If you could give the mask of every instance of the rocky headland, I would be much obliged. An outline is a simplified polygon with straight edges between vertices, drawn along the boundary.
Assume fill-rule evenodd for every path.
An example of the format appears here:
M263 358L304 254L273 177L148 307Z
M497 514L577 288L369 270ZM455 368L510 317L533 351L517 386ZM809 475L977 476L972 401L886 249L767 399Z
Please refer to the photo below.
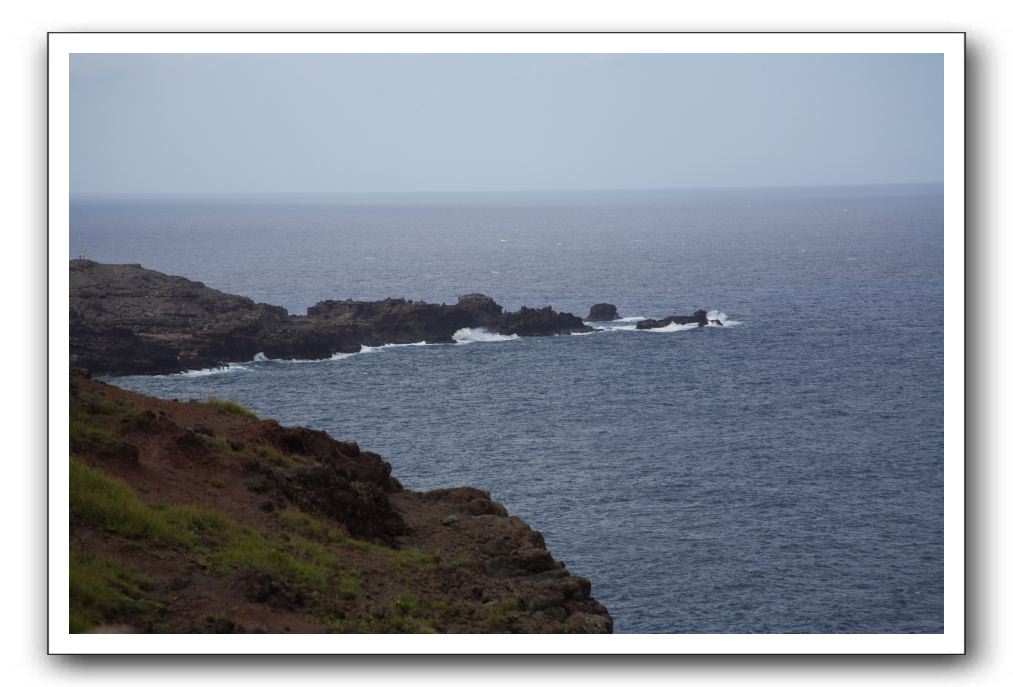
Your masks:
M562 335L592 331L579 317L545 307L506 312L493 299L481 294L462 295L456 304L437 304L393 298L372 302L325 300L309 308L306 315L291 315L282 307L258 303L241 296L227 294L182 277L168 275L133 264L114 265L79 259L70 261L70 364L101 375L158 374L219 367L232 362L247 362L260 352L271 359L325 359L337 353L355 353L363 347L395 343L453 343L455 331L467 328L483 328L492 333L525 336Z
M590 596L590 581L572 574L547 551L542 536L479 489L463 487L419 493L404 489L381 457L315 430L284 427L271 420L261 420L237 403L217 400L184 403L154 399L108 385L77 369L70 376L70 629L74 632L526 632L611 633L613 623L605 608Z

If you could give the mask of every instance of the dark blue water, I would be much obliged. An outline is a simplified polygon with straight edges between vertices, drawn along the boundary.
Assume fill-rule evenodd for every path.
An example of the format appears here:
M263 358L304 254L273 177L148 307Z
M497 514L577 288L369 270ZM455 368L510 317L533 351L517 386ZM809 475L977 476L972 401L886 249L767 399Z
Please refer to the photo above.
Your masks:
M739 325L656 333L619 329L587 335L451 345L391 347L318 363L256 362L220 374L117 379L121 386L168 398L230 397L282 422L320 428L385 455L406 487L417 489L463 484L478 485L545 534L549 548L574 572L590 578L621 632L704 633L921 633L943 631L942 189L909 187L536 196L234 199L153 201L83 200L72 204L71 254L108 262L136 262L301 312L319 299L405 297L452 303L459 294L481 290L509 307L550 304L582 315L597 301L614 302L624 316L660 316L701 307L720 309Z

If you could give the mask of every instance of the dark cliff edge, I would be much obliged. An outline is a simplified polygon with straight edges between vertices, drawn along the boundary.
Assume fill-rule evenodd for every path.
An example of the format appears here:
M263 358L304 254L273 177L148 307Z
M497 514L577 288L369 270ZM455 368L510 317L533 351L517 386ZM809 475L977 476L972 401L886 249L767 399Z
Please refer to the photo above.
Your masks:
M590 595L590 581L571 574L547 552L542 536L479 489L465 487L420 493L404 490L383 458L319 431L287 427L257 417L236 403L214 400L184 403L149 398L100 382L81 369L70 376L70 629L74 632L368 632L526 632L609 633L613 626L607 610ZM251 312L261 306L238 303Z
M139 265L109 265L87 260L71 260L70 265L70 366L85 368L98 375L160 374L219 367L231 362L246 362L260 352L272 359L325 359L337 353L358 352L363 345L373 346L391 343L454 343L453 334L463 328L484 328L494 333L524 336L562 335L592 331L579 317L545 307L506 312L492 299L481 294L465 294L453 305L394 299L372 302L325 300L309 308L306 315L291 315L283 308L214 290L199 282L143 268Z

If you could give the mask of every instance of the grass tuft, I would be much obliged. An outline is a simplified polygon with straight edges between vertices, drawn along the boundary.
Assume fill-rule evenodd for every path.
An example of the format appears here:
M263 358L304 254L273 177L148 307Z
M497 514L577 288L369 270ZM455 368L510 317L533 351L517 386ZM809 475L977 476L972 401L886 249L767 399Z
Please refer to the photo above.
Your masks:
M224 399L220 399L209 394L206 404L220 409L235 416L257 419L256 414L247 408L235 401Z

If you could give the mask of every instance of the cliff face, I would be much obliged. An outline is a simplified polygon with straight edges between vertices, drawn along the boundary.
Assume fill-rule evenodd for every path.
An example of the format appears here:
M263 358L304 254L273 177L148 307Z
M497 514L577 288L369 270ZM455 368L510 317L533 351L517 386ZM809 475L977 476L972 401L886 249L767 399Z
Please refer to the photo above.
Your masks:
M70 261L70 335L71 365L88 369L97 374L157 374L221 366L226 363L247 361L260 352L271 358L322 359L337 353L357 352L364 345L419 342L451 343L457 329L483 327L495 333L527 336L565 334L591 331L578 317L545 308L506 313L492 299L480 294L463 295L455 305L445 305L394 299L372 302L324 301L310 308L305 316L290 315L285 309L214 290L201 283L145 269L138 265L107 265L85 260Z
M466 487L419 493L404 490L383 458L314 430L282 427L229 402L181 403L148 398L94 380L80 370L70 376L71 631L260 632L610 632L613 624L605 608L591 597L589 580L571 575L545 548L543 537L481 491ZM237 300L239 311L249 314L261 307Z

